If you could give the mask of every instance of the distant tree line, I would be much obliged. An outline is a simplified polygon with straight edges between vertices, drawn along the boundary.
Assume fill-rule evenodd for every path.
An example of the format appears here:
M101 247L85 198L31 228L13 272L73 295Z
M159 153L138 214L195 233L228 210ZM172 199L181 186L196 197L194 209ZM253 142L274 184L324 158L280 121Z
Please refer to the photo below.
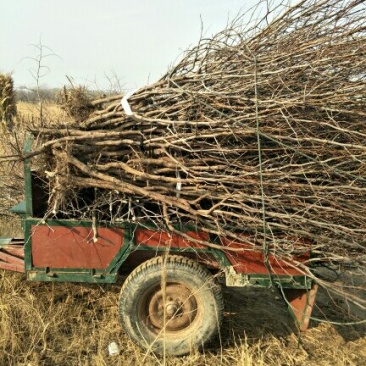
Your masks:
M39 96L35 90L27 88L23 87L25 88L21 88L17 89L15 93L17 101L21 101L33 103L39 102L38 101ZM40 96L42 100L46 101L55 102L57 101L61 92L61 88L40 88L39 93Z
M38 103L40 98L42 101L58 103L61 101L61 96L63 92L64 88L52 88L42 87L38 90L24 87L21 87L15 90L15 97L17 102L20 101L32 103ZM95 90L87 90L88 94L92 96L99 97L105 94L105 91Z

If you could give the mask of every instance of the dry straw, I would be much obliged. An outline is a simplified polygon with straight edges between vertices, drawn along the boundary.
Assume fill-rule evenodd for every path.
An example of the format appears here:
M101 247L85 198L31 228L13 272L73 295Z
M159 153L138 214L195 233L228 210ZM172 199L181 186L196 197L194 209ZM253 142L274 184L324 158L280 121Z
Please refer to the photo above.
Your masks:
M0 106L1 122L5 124L10 130L13 128L13 120L16 115L17 111L15 97L13 80L11 75L5 74L0 73Z

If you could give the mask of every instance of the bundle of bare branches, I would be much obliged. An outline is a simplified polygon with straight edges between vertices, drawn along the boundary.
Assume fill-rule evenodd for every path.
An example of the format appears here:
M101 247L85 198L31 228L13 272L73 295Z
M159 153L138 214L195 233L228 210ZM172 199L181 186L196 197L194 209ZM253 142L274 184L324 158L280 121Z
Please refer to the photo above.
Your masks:
M119 95L92 102L99 110L86 119L67 126L51 126L33 131L44 141L31 155L44 154L48 165L46 171L51 187L48 215L63 215L67 217L96 218L113 222L127 220L152 220L157 226L177 231L180 223L191 223L212 234L237 239L244 233L248 234L253 244L275 249L278 256L289 251L288 238L299 238L313 245L313 253L324 261L364 263L366 259L366 12L365 0L303 0L267 23L268 17L246 26L237 20L213 38L202 39L161 80L134 93L128 100L132 113L122 109ZM308 250L298 244L292 251Z

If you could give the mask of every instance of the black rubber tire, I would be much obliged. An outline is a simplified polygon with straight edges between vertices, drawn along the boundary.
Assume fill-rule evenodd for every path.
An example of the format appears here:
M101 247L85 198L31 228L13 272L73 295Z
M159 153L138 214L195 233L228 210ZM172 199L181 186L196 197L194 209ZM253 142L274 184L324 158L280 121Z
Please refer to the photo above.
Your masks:
M163 354L179 356L187 354L194 350L203 348L219 331L223 315L223 301L221 288L215 281L212 275L203 267L193 260L180 256L170 256L166 257L156 257L145 262L135 269L126 280L121 290L119 302L119 318L122 326L130 338L146 349L158 354ZM162 283L166 284L162 291Z

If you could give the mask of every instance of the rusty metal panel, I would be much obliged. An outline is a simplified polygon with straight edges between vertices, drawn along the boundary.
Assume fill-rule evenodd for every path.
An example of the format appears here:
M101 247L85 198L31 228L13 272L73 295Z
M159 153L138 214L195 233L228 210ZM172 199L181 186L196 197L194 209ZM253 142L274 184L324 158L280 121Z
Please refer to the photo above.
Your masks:
M24 254L24 239L6 238L0 238L0 269L10 270L25 273Z
M97 228L97 241L93 240L94 234L91 227L74 226L76 227L58 226L32 225L31 232L31 246L32 266L37 267L64 268L99 269L105 269L113 259L123 244L124 236L124 230L120 228Z
M296 267L290 260L288 261L281 260L274 256L270 254L269 259L270 272L267 268L265 264L265 256L261 252L250 250L251 251L235 252L226 252L227 257L235 269L238 273L251 274L262 274L285 275L304 275L304 271Z
M242 243L229 241L222 237L222 242L224 246L238 249L239 247L243 251L225 251L227 258L238 273L247 274L262 274L285 275L304 275L303 271L295 265L293 261L289 258L288 260L280 259L272 254L269 254L268 259L270 271L267 268L265 264L265 257L259 246L258 248L243 241ZM296 262L303 262L310 257L307 255L296 257Z
M18 272L25 273L24 262L21 264L15 263L5 262L1 260L0 261L0 269L8 270Z
M6 252L13 256L15 256L24 259L24 246L16 245L7 245L9 246L3 246L0 250L1 253L1 250ZM23 261L24 263L24 260Z
M207 248L205 245L190 241L178 235L163 231L157 231L143 228L145 229L136 229L134 232L134 236L136 245L141 245L149 247L164 247L185 249L190 248L203 249ZM189 236L193 239L203 241L208 241L208 234L203 232L188 231L184 233Z
M315 282L310 290L292 289L283 289L284 296L289 305L289 309L291 313L295 319L301 331L307 331L311 317L312 310L315 302L318 286Z

